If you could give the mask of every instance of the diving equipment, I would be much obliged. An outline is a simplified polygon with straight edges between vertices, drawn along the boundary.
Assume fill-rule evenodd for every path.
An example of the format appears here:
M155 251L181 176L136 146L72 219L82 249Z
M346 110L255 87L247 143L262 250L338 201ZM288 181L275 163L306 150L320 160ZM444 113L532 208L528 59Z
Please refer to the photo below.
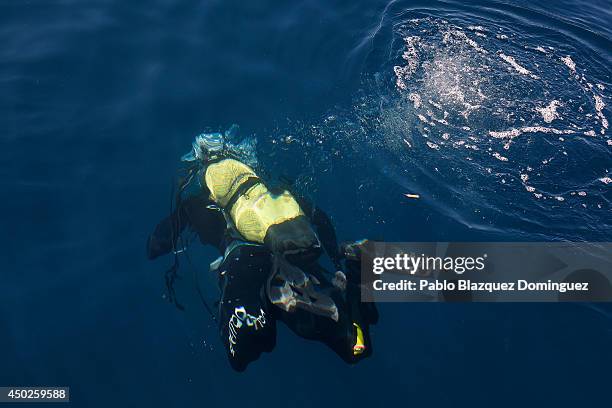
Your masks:
M272 192L253 170L257 165L255 139L244 139L238 143L234 143L238 130L238 125L233 125L225 133L204 133L197 136L192 144L192 150L182 157L182 161L193 164L190 175L196 174L201 185L209 190L211 199L222 212L230 229L239 235L239 239L265 245L274 253L283 253L293 259L312 260L319 256L321 251L320 243L298 202L289 191L285 190L277 194Z
M210 197L229 217L233 226L245 240L266 245L275 253L298 252L313 248L319 248L320 244L316 235L305 219L305 214L292 194L286 190L279 194L273 194L259 178L251 167L235 159L227 158L208 165L203 175L204 183L210 191Z
M251 166L257 166L256 147L256 139L252 138L246 138L238 142L237 140L239 128L235 123L225 132L202 133L194 138L191 151L181 157L181 161L189 163L197 163L204 166L210 163L224 158L231 157L235 158Z
M340 251L344 257L348 260L357 261L359 260L364 249L366 245L369 241L368 239L363 239L353 242L343 243L340 248Z
M345 274L341 271L336 271L334 277L333 277L331 282L333 286L342 291L345 291L347 286L347 278Z
M302 309L321 316L328 317L337 322L339 318L338 308L333 300L329 295L322 292L319 287L320 283L316 277L306 273L299 268L291 264L281 256L275 256L273 271L268 279L266 287L266 294L271 303L287 312L293 312L297 309Z
M225 151L225 137L220 133L205 133L197 136L192 144L192 150L188 153L181 157L181 161L187 162L204 161L210 161Z
M366 347L365 345L363 332L361 328L357 323L353 322L353 326L355 329L356 333L356 337L355 342L352 348L354 357L355 356L360 355L365 351Z

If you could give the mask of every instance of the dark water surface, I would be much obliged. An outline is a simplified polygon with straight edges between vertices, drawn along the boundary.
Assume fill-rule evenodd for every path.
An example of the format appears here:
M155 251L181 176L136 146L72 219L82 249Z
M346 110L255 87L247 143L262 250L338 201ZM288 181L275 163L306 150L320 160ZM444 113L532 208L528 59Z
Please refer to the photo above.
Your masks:
M182 313L164 301L163 272L171 260L150 263L145 259L144 242L157 221L168 212L171 180L194 135L205 130L222 130L237 122L245 135L257 136L261 164L270 172L289 176L333 217L341 240L368 236L388 240L610 240L612 236L612 142L606 121L612 119L612 4L608 1L483 2L433 1L320 1L43 1L5 0L0 2L0 168L3 192L0 309L0 385L70 385L74 406L262 406L269 403L300 407L398 404L414 406L607 406L612 350L611 307L563 304L509 305L381 304L381 323L373 329L375 355L357 366L348 367L322 345L303 341L281 328L276 349L237 375L228 365L214 326L197 301L188 268L177 289L187 309ZM205 268L215 255L210 249L192 248L208 298L215 297L214 281ZM420 193L421 200L407 200L403 193Z

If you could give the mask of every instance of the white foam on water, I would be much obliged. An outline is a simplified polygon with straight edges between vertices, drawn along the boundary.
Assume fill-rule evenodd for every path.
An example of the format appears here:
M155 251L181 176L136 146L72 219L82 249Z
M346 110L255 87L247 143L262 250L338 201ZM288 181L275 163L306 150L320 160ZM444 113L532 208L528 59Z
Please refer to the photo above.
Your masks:
M447 44L451 42L451 38L456 38L461 40L469 45L474 49L479 52L483 54L487 54L488 53L485 49L481 48L477 42L472 39L468 37L466 33L458 29L454 29L449 31L445 34L443 39L443 43Z
M525 75L537 80L540 78L536 75L535 75L529 70L525 68L516 62L516 60L511 56L506 55L500 52L498 54L501 59L505 61L509 64L518 72L522 75Z
M516 128L506 131L489 131L489 135L495 138L502 139L508 138L511 139L519 136L525 133L537 133L558 134L556 135L565 134L575 134L576 132L570 129L561 129L551 128L539 126L530 126L528 127Z
M559 59L569 68L571 73L574 74L576 73L576 65L574 61L572 60L571 56L567 55L568 56L562 57Z
M440 110L443 110L442 105L439 105L441 104L435 102L430 99L427 101L433 106Z
M413 102L413 105L415 109L417 109L421 107L421 98L419 94L415 93L410 93L408 99Z
M558 100L554 100L550 102L548 106L536 108L536 111L541 114L545 123L550 123L554 120L559 118L559 114L557 112L557 108L562 105Z
M509 159L503 156L497 152L494 152L492 156L501 161L507 162L508 160Z
M600 133L604 135L609 125L607 119L603 113L603 110L605 106L605 104L602 97L596 94L594 94L595 106L596 114L599 119L602 126Z
M493 167L489 174L505 174L505 179L496 178L497 182L509 183L518 181L536 199L564 201L563 194L540 191L533 187L527 172L543 180L554 180L559 167L574 150L576 145L565 141L565 135L582 135L596 138L605 132L609 125L605 114L605 86L588 76L588 69L577 76L576 65L571 56L545 44L529 44L529 39L523 40L520 35L475 25L462 28L441 19L427 18L414 20L400 28L399 33L403 39L403 48L395 54L404 62L394 68L398 91L415 110L404 111L418 124L416 132L424 137L428 148L423 151L439 150L445 158L457 161L472 161ZM521 149L538 140L526 137L524 143L519 138L525 134L556 135L525 155L515 148L512 154L502 155L503 149L509 151L512 145L518 143ZM464 148L477 153L449 157L445 146L451 146L455 149ZM515 162L518 167L514 169L498 162ZM612 139L605 142L612 147Z
M571 129L567 129L559 130L561 129L550 128L539 126L531 126L529 127L515 128L505 131L489 131L488 133L491 137L504 140L504 144L503 148L508 151L510 147L514 138L518 137L526 133L541 133L563 135L570 134L574 134L577 132Z
M519 129L515 128L507 131L489 131L489 135L495 138L502 139L512 139L512 138L520 136L523 132Z
M408 67L399 66L395 66L393 67L396 77L396 85L399 89L406 90L407 90L407 86L405 80L409 75L409 71Z
M394 66L394 70L396 77L396 86L400 89L405 90L408 88L406 83L417 70L419 62L419 58L417 50L417 47L421 37L415 36L409 36L404 38L404 41L406 45L406 49L402 54L402 58L406 61L406 65L402 66Z
M436 125L432 122L428 121L426 117L422 114L418 114L417 116L420 121L426 124L435 126Z
M431 110L427 110L426 113L433 121L444 125L449 125L448 121L445 119L441 119L436 117Z

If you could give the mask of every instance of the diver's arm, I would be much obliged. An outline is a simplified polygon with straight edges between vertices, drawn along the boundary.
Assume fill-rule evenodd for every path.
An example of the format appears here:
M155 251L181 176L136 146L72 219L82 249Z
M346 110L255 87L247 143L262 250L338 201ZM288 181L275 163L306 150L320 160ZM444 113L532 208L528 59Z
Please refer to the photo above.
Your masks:
M341 270L342 267L340 261L342 257L339 251L335 230L329 216L321 209L315 206L312 218L312 222L316 227L323 247L326 252L332 261L337 270Z
M203 212L210 211L207 207L210 202L203 193L199 195L192 196L181 202L179 206L173 213L162 220L156 227L154 231L149 237L147 243L147 256L151 260L171 252L176 248L178 239L182 231L187 227L194 227L194 222L197 224L200 218L199 214ZM197 230L198 234L202 231Z
M151 260L163 255L170 253L175 247L178 237L187 225L187 219L184 212L184 207L181 207L158 223L153 233L148 237L147 244L147 257Z
M339 251L335 230L329 216L322 210L305 199L301 197L298 200L300 205L304 211L309 217L312 224L316 229L323 248L330 258L337 269L342 270L341 262L342 257Z

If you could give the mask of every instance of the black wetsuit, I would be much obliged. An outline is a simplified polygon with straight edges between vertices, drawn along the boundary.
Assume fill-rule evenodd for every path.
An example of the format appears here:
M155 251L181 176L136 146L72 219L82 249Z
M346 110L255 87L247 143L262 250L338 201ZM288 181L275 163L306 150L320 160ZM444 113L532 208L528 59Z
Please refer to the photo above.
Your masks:
M217 269L221 293L218 314L219 331L233 369L241 371L252 361L256 360L262 352L273 350L276 340L276 321L281 320L297 334L305 338L322 341L335 351L345 362L352 363L370 355L372 351L368 327L377 321L375 307L359 303L358 277L360 264L356 261L343 260L339 252L333 227L326 214L303 199L298 199L300 205L312 225L316 230L322 246L337 270L344 270L347 277L347 287L345 291L335 289L328 278L329 274L314 260L299 265L302 270L315 277L320 283L321 288L329 292L338 309L338 321L300 309L289 313L271 304L265 295L265 288L272 266L271 252L263 245L237 245L228 255ZM194 230L203 244L213 245L223 254L236 239L228 228L222 212L213 208L213 203L205 191L182 201L177 210L159 223L147 243L147 254L150 260L172 251L181 232L188 227ZM356 334L353 323L357 323L363 331L366 349L362 354L354 355L353 348Z

